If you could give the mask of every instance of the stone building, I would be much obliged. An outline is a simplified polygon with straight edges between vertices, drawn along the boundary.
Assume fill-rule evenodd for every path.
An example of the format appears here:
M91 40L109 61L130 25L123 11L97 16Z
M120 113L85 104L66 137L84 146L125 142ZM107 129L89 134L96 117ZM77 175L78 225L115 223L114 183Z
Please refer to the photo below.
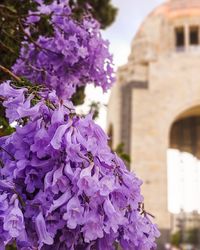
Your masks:
M148 16L139 29L133 40L131 47L131 53L126 64L118 69L117 78L117 82L112 91L108 111L108 131L110 135L113 148L123 142L125 146L124 150L131 156L132 161L130 166L144 182L142 189L143 194L145 198L145 208L154 215L162 233L160 241L159 249L163 249L161 245L169 239L170 223L170 215L167 208L167 164L166 153L168 148L177 148L191 153L198 157L200 156L200 37L200 0L171 0L166 2L157 8Z

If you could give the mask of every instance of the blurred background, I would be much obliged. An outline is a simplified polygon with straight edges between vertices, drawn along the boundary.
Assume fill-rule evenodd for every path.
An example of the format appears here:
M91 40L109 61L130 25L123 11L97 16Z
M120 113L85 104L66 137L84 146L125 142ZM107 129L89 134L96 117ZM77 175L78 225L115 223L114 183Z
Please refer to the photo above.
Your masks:
M88 104L94 99L99 102L100 112L97 121L109 134L111 147L116 150L127 162L128 167L138 175L144 182L142 189L144 196L145 209L154 215L162 234L159 243L158 249L200 249L200 124L200 0L171 0L167 1L159 0L128 0L124 1L112 0L113 5L117 7L118 11L115 22L103 32L103 36L109 40L117 73L116 83L111 92L103 95L99 89L86 88Z

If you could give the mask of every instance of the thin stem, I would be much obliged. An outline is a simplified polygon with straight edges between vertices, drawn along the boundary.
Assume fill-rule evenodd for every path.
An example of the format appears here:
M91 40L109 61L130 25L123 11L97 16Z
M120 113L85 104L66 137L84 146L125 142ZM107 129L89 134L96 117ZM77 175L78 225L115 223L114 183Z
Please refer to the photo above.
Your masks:
M46 73L46 72L43 68L41 69L37 67L32 65L33 64L28 63L28 66L32 69L41 73ZM26 60L25 57L24 60Z
M0 66L0 70L9 75L15 80L18 82L21 82L21 80L18 76L13 73L8 69L5 67L1 65Z
M2 9L6 10L15 15L17 14L16 11L10 8L5 5L0 4L0 9Z
M3 162L0 160L0 168L3 168L4 166Z
M144 203L140 203L139 206L139 210L141 210L141 215L145 215L144 216L148 215L152 217L153 218L155 218L155 216L148 212L144 209Z
M31 42L37 47L41 49L44 49L39 45L35 42L35 41L25 30L21 22L20 18L18 18L18 20L19 26L22 31Z
M2 46L7 52L7 50L14 54L17 54L13 49L9 47L0 40L0 46Z
M6 29L2 29L1 32L5 34L7 37L11 39L15 42L20 43L20 41L15 38L11 35L4 30Z
M0 146L0 150L2 150L10 156L12 160L16 160L14 156L11 154L4 148Z

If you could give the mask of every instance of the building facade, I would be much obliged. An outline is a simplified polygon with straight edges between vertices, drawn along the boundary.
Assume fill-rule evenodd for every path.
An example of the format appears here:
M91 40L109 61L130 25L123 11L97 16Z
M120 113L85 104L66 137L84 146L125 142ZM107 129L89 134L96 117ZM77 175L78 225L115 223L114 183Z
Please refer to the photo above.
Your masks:
M200 153L200 115L200 0L171 0L166 2L154 10L146 19L141 26L133 40L131 47L131 53L126 64L118 69L117 78L117 82L113 88L108 107L108 131L112 139L112 147L116 148L120 143L124 143L124 151L129 154L132 160L130 166L144 182L142 189L143 194L145 198L145 208L154 215L162 233L162 237L160 238L159 249L163 249L163 242L169 241L169 234L171 226L167 202L167 161L166 157L168 148L178 148L190 152L199 157Z

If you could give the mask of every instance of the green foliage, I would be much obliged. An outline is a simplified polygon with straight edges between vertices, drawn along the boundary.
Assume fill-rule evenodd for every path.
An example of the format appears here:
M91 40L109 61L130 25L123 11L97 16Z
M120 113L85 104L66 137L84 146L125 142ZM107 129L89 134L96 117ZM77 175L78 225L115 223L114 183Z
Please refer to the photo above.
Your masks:
M83 12L83 8L84 10L87 5L91 6L91 12L93 16L96 20L98 20L101 25L101 28L104 29L109 26L114 22L117 12L117 8L116 8L111 4L111 0L70 0L71 5L75 6L75 9L74 9L77 16L81 16Z
M12 128L9 124L8 120L5 117L5 110L3 106L1 104L1 99L0 101L0 136L7 135L11 134L14 130L14 128Z
M97 102L93 101L92 103L91 101L90 108L90 113L93 113L93 118L94 120L98 118L99 114L100 104L100 102Z
M121 143L121 145L120 143L114 151L118 154L118 156L129 164L131 163L131 159L129 155L124 152L124 143Z
M9 69L15 62L18 57L19 52L21 43L23 40L26 33L24 27L23 23L23 19L27 14L29 10L34 10L37 5L30 0L1 0L0 5L0 53L1 55L0 60L0 64ZM111 24L115 19L117 9L113 7L109 0L71 0L71 4L74 8L74 15L76 18L80 18L87 3L92 7L91 12L94 17L101 23L101 27L105 28ZM32 32L33 36L27 39L36 40L39 35L51 35L52 31L51 26L48 21L48 17L42 15L40 22L32 27ZM12 133L13 129L9 126L8 122L5 118L4 110L2 106L0 106L0 136L5 135ZM72 96L72 101L74 105L80 105L84 103L85 95L85 86L77 88L76 93ZM91 108L94 112L95 117L99 116L98 115L98 105L96 106L92 103ZM0 71L0 82L8 78L4 72ZM51 3L53 0L46 0L45 3Z
M171 235L171 240L170 240L172 245L174 246L178 246L177 247L182 243L181 240L182 236L181 238L181 233L182 232L178 231L177 232Z
M36 6L32 1L28 0L20 0L22 1L14 0L2 0L0 4L0 53L1 55L0 60L0 64L8 68L12 66L18 56L20 46L21 42L24 38L23 16L24 18L29 10L34 10ZM74 1L76 0L71 0L71 4L74 8L75 16L81 16L87 4L91 5L92 9L91 10L92 15L101 23L101 27L105 28L111 24L115 19L117 12L117 8L113 7L109 0L82 0ZM47 36L51 34L52 30L47 17L42 17L40 21L37 26L32 27L34 34L33 39L37 38L39 34L47 35ZM0 78L1 80L3 76L1 72ZM45 2L52 2L52 0L48 0Z
M192 228L194 229L190 229L187 231L187 235L186 242L192 244L197 245L199 242L199 229L197 228Z
M15 244L11 245L6 246L6 250L17 250L17 248Z
M178 231L175 233L171 235L171 243L173 246L177 246L177 247L184 243L191 244L197 246L199 243L199 229L197 228L192 228L190 229L189 229L183 232L179 231ZM184 233L184 238L183 236Z
M0 117L0 137L4 135L8 135L14 132L14 128L10 126L6 118L4 117Z
M18 56L20 45L24 37L24 35L20 28L20 24L19 23L20 17L22 17L27 13L29 9L34 9L35 5L28 0L20 1L14 0L16 1L10 0L2 0L0 6L0 53L1 55L0 60L0 64L8 68L10 68L13 64ZM0 74L0 79L4 78L3 77L2 71Z
M76 90L76 92L72 97L72 101L75 106L80 105L82 105L84 103L85 95L85 86L81 86L80 88L79 86Z
M34 10L37 5L30 0L2 0L0 4L0 53L1 55L0 60L0 64L9 69L14 63L18 57L20 45L24 38L25 32L23 24L23 19L27 14L29 10ZM92 7L91 13L100 23L102 28L108 27L115 19L117 13L117 9L112 5L110 0L70 0L72 7L73 5L74 14L75 18L81 18L84 10L88 4ZM41 17L40 22L32 27L32 32L33 36L28 39L32 40L36 40L40 34L45 35L50 35L52 31L51 25L49 23L47 17ZM84 93L85 87L77 88L77 94L74 95L72 99L74 105L79 105L84 103L85 94ZM8 77L2 72L0 72L0 81L4 80ZM53 0L46 0L45 3L51 3Z

